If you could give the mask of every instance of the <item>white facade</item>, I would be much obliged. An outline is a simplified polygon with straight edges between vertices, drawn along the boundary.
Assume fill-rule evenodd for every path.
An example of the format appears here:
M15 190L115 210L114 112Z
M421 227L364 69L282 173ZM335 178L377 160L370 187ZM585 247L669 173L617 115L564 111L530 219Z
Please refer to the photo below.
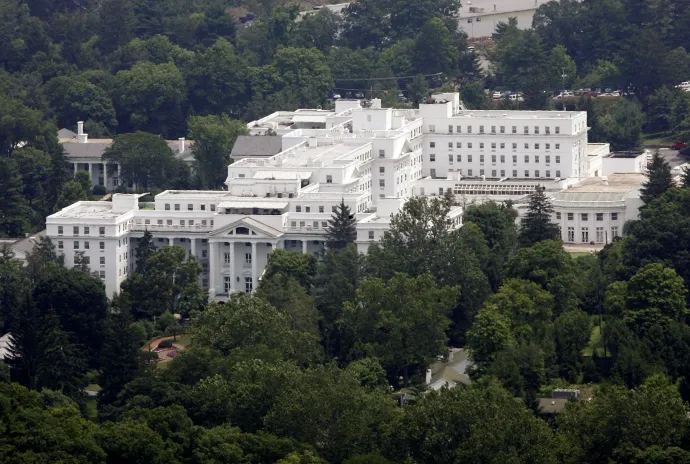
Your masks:
M501 22L508 23L510 18L516 18L518 29L528 29L532 27L532 21L537 8L551 0L472 0L463 2L458 11L458 27L466 33L469 38L490 37L495 31L497 25Z
M202 270L201 283L213 299L224 299L232 292L255 290L272 250L280 248L308 253L323 250L327 224L336 206L343 200L357 217L357 248L363 253L389 229L391 218L412 195L430 196L453 192L461 205L450 210L451 228L461 227L463 206L474 201L511 200L518 203L539 184L554 196L579 186L608 153L608 145L588 146L586 113L549 111L466 111L455 92L432 96L435 103L421 104L419 110L382 109L379 101L338 100L334 111L308 110L275 113L248 125L251 133L264 134L270 130L279 136L283 151L275 155L245 157L228 166L227 191L166 191L156 196L153 203L139 204L140 195L114 195L112 202L78 202L47 218L47 233L71 266L77 252L84 252L92 269L101 275L110 296L134 269L137 239L148 229L158 246L179 245L201 262ZM620 213L620 222L637 214L637 201L633 192L616 202L607 211ZM570 200L566 196L554 200L560 213L565 214ZM567 239L567 222L560 225ZM611 232L614 222L605 225ZM584 227L580 222L571 227Z

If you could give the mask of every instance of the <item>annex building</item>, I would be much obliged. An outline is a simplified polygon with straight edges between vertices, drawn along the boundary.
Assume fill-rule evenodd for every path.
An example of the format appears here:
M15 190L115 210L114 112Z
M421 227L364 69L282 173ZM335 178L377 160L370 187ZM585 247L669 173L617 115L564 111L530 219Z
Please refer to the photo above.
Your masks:
M472 202L512 200L520 212L526 196L539 185L554 199L554 221L559 222L565 241L609 241L621 231L624 220L636 217L642 173L625 174L621 180L607 170L632 169L636 162L611 163L607 144L588 144L586 113L549 111L469 111L463 107L456 92L434 95L417 110L382 108L379 101L337 100L333 110L309 109L275 113L248 124L250 135L241 139L232 152L233 162L227 169L226 189L219 191L166 191L157 195L152 203L143 203L140 194L113 194L112 201L78 202L48 217L47 232L69 265L82 254L104 281L108 294L114 293L134 267L137 241L148 229L158 246L179 245L202 263L201 284L215 300L225 300L232 291L252 292L258 285L271 252L278 248L312 254L323 249L327 224L336 206L343 200L357 217L357 248L363 253L389 229L390 220L411 196L435 196L451 191L460 203L449 212L450 227L461 228L463 207ZM608 215L605 222L597 225L600 212ZM605 227L607 231L601 238L596 227ZM587 235L582 235L582 227L592 227Z

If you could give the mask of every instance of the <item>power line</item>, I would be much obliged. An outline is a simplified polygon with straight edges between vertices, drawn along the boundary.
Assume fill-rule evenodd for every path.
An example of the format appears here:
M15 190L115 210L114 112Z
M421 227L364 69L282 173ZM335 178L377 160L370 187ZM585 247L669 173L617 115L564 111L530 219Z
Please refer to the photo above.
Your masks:
M367 81L390 80L395 80L413 78L417 77L417 75L410 76L402 76L392 77L370 78L335 78L334 81ZM439 76L444 73L438 73L422 75L420 76L424 77L428 77Z

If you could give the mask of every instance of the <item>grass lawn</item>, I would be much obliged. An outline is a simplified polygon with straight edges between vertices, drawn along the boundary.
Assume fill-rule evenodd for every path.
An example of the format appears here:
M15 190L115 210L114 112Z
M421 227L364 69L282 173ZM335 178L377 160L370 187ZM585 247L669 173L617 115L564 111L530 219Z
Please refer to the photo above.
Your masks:
M88 419L94 422L97 422L98 417L97 404L97 400L94 398L89 397L86 401L86 406L88 414Z
M593 253L587 252L570 252L570 254L573 259L584 256L588 256L592 254Z
M92 391L99 392L103 389L102 388L100 385L96 384L90 384L86 386L85 389L86 390Z
M596 349L598 355L603 356L604 354L604 348L601 337L601 333L600 328L598 324L598 316L592 316L591 320L593 325L591 332L590 341L587 347L583 350L582 354L585 356L591 356L595 349Z
M670 146L675 140L679 136L675 135L668 135L664 132L659 133L642 134L642 145L653 145Z

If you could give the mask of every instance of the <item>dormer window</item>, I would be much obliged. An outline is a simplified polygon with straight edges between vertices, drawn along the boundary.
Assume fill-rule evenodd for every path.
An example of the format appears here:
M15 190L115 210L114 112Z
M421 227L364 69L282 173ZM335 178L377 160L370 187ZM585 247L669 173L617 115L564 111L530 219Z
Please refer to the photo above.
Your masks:
M249 229L245 227L237 227L235 230L235 231L237 235L249 235Z

